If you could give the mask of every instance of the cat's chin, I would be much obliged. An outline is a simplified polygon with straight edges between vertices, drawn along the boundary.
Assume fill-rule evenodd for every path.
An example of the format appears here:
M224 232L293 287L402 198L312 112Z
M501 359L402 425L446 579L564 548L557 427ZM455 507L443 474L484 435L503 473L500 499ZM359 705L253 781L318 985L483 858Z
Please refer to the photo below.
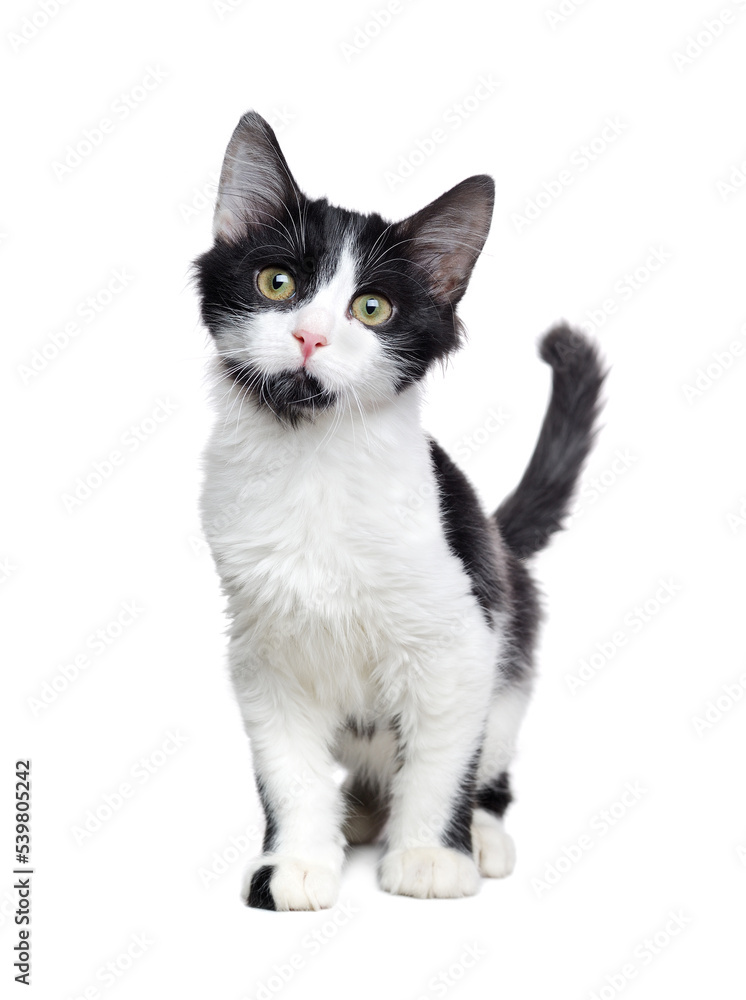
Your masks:
M239 365L231 364L227 365L229 376L240 386L248 390L260 405L265 406L281 419L288 419L292 424L303 418L311 418L315 414L334 405L337 399L336 393L332 390L325 388L319 380L304 367L290 369L277 373L264 373L252 363Z

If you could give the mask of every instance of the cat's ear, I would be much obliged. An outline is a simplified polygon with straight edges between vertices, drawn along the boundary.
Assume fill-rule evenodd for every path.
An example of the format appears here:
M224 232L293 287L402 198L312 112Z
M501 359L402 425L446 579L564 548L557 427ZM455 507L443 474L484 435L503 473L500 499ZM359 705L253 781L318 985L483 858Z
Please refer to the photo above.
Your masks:
M283 210L283 206L295 206L302 196L288 167L273 130L259 114L250 110L241 118L228 144L222 168L213 223L213 236L234 242L245 233L247 226L271 224Z
M494 182L490 176L476 175L465 180L442 195L423 209L398 224L397 236L405 242L405 253L421 270L433 297L440 305L455 306L465 291L474 265L482 249L489 230L494 202Z

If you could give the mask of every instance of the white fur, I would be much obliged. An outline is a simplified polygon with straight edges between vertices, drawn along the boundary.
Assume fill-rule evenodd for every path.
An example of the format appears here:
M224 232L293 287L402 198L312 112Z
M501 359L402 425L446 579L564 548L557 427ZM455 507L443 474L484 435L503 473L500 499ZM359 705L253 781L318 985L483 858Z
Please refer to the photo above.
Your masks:
M423 847L402 851L390 851L383 859L380 871L381 886L389 892L422 898L451 898L474 895L479 889L479 872L471 858L461 852L441 847Z
M520 685L513 685L499 689L493 697L488 716L486 733L477 773L478 784L487 784L491 779L508 770L514 757L518 733L529 701L530 692L529 685L525 682Z
M515 865L515 848L513 840L504 828L502 820L484 809L476 808L473 815L472 829L473 853L481 874L486 877L503 877L512 873Z
M396 719L408 753L401 767L394 769L391 737L381 737L367 767L391 785L390 851L380 869L383 888L411 895L465 895L476 891L479 876L471 858L441 846L456 790L483 733L503 637L487 626L461 562L451 553L443 532L427 436L419 424L419 389L393 393L384 350L375 334L346 313L354 288L354 263L346 250L337 274L306 309L265 314L252 328L250 340L237 324L227 346L244 351L270 372L299 363L299 344L291 334L300 322L323 324L329 344L312 355L308 367L326 386L359 387L358 401L347 395L340 405L292 428L281 425L268 409L259 409L225 378L219 378L215 395L220 414L204 458L203 525L227 591L231 618L230 660L233 680L258 771L275 806L280 836L273 855L254 861L247 876L279 856L285 860L271 882L272 894L290 909L330 905L343 860L342 796L334 776L334 742L346 717ZM339 743L337 753L347 765L360 766L352 754ZM313 871L314 890L304 885Z

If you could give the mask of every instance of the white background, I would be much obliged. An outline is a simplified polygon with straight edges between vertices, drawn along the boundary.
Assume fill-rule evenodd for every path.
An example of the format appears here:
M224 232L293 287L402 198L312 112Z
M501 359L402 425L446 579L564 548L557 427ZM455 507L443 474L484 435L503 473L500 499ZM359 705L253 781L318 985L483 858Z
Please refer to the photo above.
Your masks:
M746 829L742 792L744 739L743 554L746 543L744 235L746 220L746 137L743 126L745 6L692 2L485 3L408 0L374 22L385 1L273 4L69 0L47 21L32 2L3 7L4 178L0 252L4 293L2 615L6 627L0 891L3 990L46 998L437 997L741 996ZM291 168L307 194L397 219L472 173L489 172L498 185L494 225L463 307L469 345L431 388L424 422L460 460L491 509L514 486L527 462L546 404L550 374L536 357L536 337L558 318L591 323L610 366L604 423L573 523L535 563L547 606L537 693L521 739L509 825L519 847L517 871L469 900L428 902L387 896L376 888L374 848L353 854L332 913L278 914L246 910L238 900L242 864L258 847L262 824L245 741L227 681L219 585L198 529L199 456L211 422L202 372L210 348L189 279L189 261L209 246L212 184L239 114L252 106L275 124ZM33 987L12 983L13 761L33 761ZM115 451L123 457L80 504L64 500L105 465ZM139 609L125 629L116 622L126 601ZM592 656L595 667L582 684L570 680ZM103 627L108 643L98 655L90 636ZM614 141L599 139L609 119L617 123Z

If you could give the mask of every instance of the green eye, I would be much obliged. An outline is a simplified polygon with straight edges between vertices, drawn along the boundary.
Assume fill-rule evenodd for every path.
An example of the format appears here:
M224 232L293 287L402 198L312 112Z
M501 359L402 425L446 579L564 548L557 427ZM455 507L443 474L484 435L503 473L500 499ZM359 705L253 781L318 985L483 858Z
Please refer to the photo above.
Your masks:
M282 267L272 266L261 270L257 277L257 285L259 290L266 298L277 301L286 300L294 295L296 287L294 278Z
M353 301L350 309L353 316L365 324L371 326L379 325L387 320L392 315L392 306L386 299L379 295L368 293L357 296Z

